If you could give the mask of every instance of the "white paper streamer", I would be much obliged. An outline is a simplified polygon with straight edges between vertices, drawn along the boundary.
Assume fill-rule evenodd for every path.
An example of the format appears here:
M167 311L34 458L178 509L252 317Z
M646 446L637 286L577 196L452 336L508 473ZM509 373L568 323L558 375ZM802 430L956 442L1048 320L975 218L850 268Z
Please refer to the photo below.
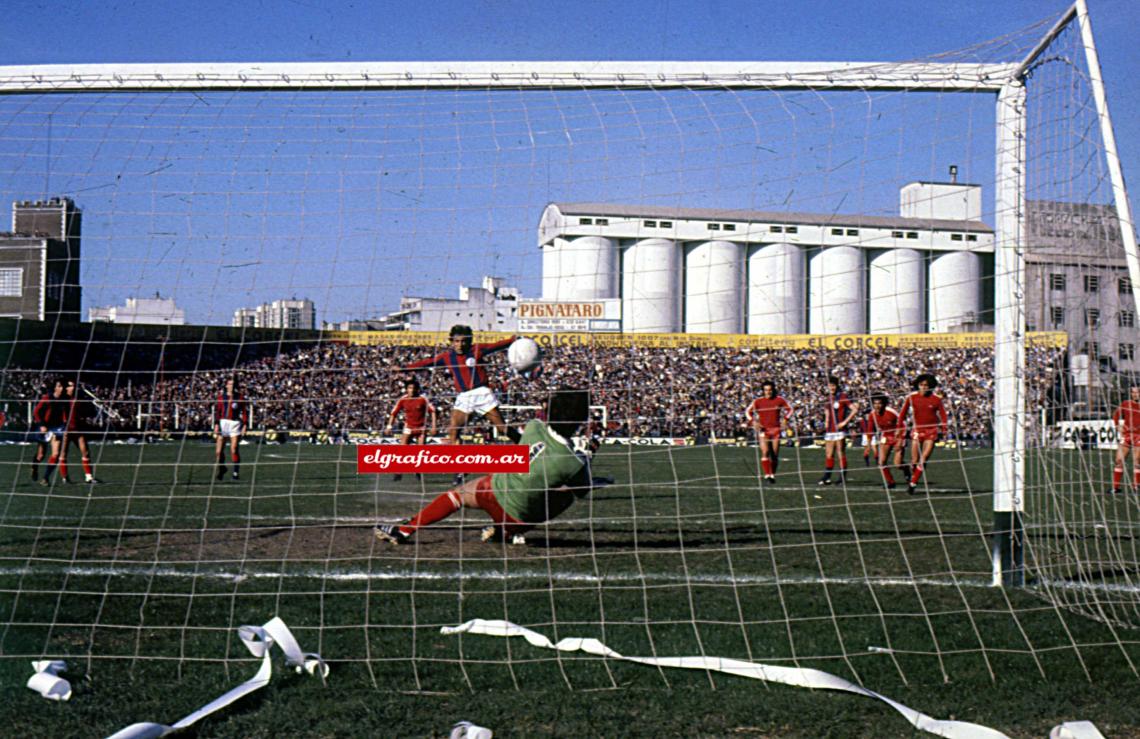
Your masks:
M1077 721L1075 722L1067 722L1054 727L1049 734L1050 739L1106 739L1103 735L1092 722L1086 721Z
M675 657L671 658L627 657L612 650L594 638L564 638L555 644L543 635L507 621L475 619L458 626L441 628L442 634L456 634L465 633L504 637L521 636L533 646L569 652L578 651L600 656L654 666L717 671L744 677L806 688L845 691L881 700L903 715L913 726L926 732L951 739L1009 739L1005 734L981 725L964 722L938 720L901 704L887 697L832 674L809 668L793 668L760 664L740 660L711 657Z
M288 627L278 616L262 626L243 626L238 629L238 634L253 656L263 658L258 673L245 682L170 726L154 723L138 723L128 726L112 735L109 739L152 739L189 726L245 696L260 689L269 683L272 673L271 647L276 643L285 654L287 664L294 666L298 673L303 671L321 677L322 681L328 676L329 668L317 654L303 653Z
M59 672L66 671L67 667L66 662L59 660L32 661L32 667L35 673L26 683L27 687L38 692L46 699L58 701L66 701L70 699L72 692L70 683L65 679L58 676Z
M460 721L454 725L449 735L449 739L492 739L494 733L488 728L476 725L469 721Z

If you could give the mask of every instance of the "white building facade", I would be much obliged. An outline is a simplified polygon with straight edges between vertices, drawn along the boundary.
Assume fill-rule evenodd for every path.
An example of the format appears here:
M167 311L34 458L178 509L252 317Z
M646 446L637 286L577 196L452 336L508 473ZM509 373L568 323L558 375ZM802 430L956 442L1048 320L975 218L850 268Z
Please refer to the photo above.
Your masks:
M177 306L172 298L162 298L157 295L153 298L127 298L124 306L91 307L88 311L88 321L93 322L107 322L121 324L176 325L185 325L185 312Z
M253 308L242 308L235 311L231 323L232 327L316 329L316 319L315 304L310 299L293 299L274 300Z

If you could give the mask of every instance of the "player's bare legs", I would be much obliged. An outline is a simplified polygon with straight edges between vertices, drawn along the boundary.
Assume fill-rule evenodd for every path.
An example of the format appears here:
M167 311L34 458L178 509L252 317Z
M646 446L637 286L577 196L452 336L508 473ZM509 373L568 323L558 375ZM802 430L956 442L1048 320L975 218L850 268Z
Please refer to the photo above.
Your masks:
M913 470L908 490L912 494L917 493L917 485L923 474L926 461L931 457L936 440L932 438L920 439L916 437L912 441L911 454L912 468Z
M85 482L90 483L95 483L99 482L94 476L87 439L85 434L79 434L76 439L76 444L81 454L81 462L85 475Z
M439 495L407 522L396 526L377 526L373 531L377 538L397 544L405 543L422 527L429 526L450 516L462 508L481 509L489 515L495 525L510 534L520 533L530 527L509 517L498 504L489 486L490 476L479 476Z
M776 480L775 474L778 466L779 456L780 442L779 438L768 438L766 434L762 431L758 433L761 456L761 467L764 474L764 479L770 484L775 484Z
M221 480L224 476L226 469L224 458L225 437L216 431L215 434L215 457L217 469L216 479Z
M54 433L50 442L50 448L51 452L47 466L41 479L40 484L45 486L49 484L51 475L54 468L61 461L63 441L59 435ZM61 468L61 477L65 477L65 473L66 467Z
M1125 462L1131 451L1135 489L1140 489L1140 447L1133 447L1126 441L1122 441L1118 446L1116 451L1113 472L1113 485L1111 493L1116 494L1121 493Z
M885 443L880 443L875 445L874 456L875 460L887 489L893 489L896 484L894 479L891 473L889 463L893 446ZM893 455L897 458L898 454Z
M836 463L836 457L838 457L840 472L840 481L844 482L847 465L846 452L846 439L833 440L825 441L825 470L824 475L819 484L822 485L831 485L831 475Z

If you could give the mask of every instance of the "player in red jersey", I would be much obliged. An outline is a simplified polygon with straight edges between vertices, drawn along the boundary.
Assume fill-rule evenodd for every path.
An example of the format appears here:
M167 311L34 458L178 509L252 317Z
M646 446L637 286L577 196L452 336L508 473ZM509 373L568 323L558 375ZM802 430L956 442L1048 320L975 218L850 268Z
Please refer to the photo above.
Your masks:
M1116 452L1113 473L1113 487L1110 493L1117 494L1121 492L1124 464L1130 449L1132 453L1134 489L1140 491L1140 385L1132 385L1129 389L1129 398L1121 403L1114 413L1112 419L1119 431L1120 441Z
M39 431L37 438L37 449L31 464L31 480L38 481L38 465L47 457L49 461L41 485L50 485L50 475L54 465L57 464L66 427L67 405L64 382L59 378L49 384L50 389L41 396L33 410L33 423Z
M840 483L844 482L847 465L846 452L846 439L851 423L856 419L858 404L854 402L841 390L839 379L831 375L828 379L829 394L825 412L824 438L825 442L825 471L818 484L823 486L832 484L831 476L837 453L839 458L840 474Z
M388 431L391 432L394 428L397 417L402 410L404 414L404 426L400 443L406 445L412 443L413 437L421 445L426 443L427 431L425 425L425 419L430 413L431 423L431 434L435 434L437 422L436 410L427 398L421 395L419 382L413 378L404 383L405 393L397 402L391 411L388 420ZM392 479L397 482L402 478L402 474L395 474ZM415 478L420 479L421 475L417 473Z
M232 479L239 480L240 460L239 444L248 422L249 405L247 400L237 389L236 379L229 377L225 380L224 390L216 397L214 418L215 458L217 466L216 479L222 481L226 472L224 449L228 440L233 468Z
M925 464L933 452L934 446L939 437L947 432L948 415L942 398L933 391L939 385L934 375L927 373L918 375L914 383L916 390L906 398L899 412L900 419L905 423L909 413L912 417L911 430L911 460L912 470L907 491L912 495L917 493L917 485L923 473Z
M868 448L873 454L887 489L894 489L896 485L890 469L890 460L897 467L902 467L903 457L903 447L905 443L905 428L901 422L898 412L889 406L887 395L879 393L871 397L872 407L865 420L865 427L868 431L869 441Z
M96 411L94 406L85 396L85 392L74 379L65 382L64 401L65 417L63 437L59 447L58 462L61 480L66 483L70 481L67 465L67 456L70 444L74 442L81 452L81 462L85 475L85 483L96 484L101 482L94 477L87 437L87 432L91 428ZM57 459L53 457L48 463L53 465ZM45 480L50 474L50 468L45 474Z
M790 404L782 397L777 394L775 383L766 379L762 384L762 396L756 399L746 408L745 417L752 424L761 452L760 462L765 482L771 485L776 483L776 472L778 468L781 436L794 412Z

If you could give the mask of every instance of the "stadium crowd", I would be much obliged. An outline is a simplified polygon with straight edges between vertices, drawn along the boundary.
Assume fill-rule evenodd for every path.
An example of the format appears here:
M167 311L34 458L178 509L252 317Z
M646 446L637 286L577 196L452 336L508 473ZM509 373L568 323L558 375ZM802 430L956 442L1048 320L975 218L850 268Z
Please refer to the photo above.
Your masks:
M828 375L838 376L846 392L866 410L872 392L885 392L897 406L908 391L913 378L923 371L936 374L951 412L951 436L963 442L988 443L993 392L993 351L988 348L944 348L852 350L747 349L714 347L680 347L670 348L570 346L551 350L538 379L524 379L508 371L503 354L493 357L489 374L505 406L537 405L548 386L590 387L595 405L607 407L609 436L693 436L738 437L750 435L743 410L760 392L760 382L770 378L795 409L794 428L798 437L813 438L821 434ZM149 380L116 382L113 374L82 378L112 412L101 420L114 434L169 431L207 432L212 428L212 405L227 376L234 375L253 408L252 428L321 434L336 439L345 431L379 433L402 390L399 368L434 351L431 347L369 346L329 343L298 347L245 361L231 368L200 371L175 370L153 375ZM1053 387L1063 364L1061 349L1031 346L1027 360L1031 407L1039 407ZM4 403L38 399L44 372L9 370L3 387ZM455 394L450 379L444 372L420 373L426 394L446 413Z

